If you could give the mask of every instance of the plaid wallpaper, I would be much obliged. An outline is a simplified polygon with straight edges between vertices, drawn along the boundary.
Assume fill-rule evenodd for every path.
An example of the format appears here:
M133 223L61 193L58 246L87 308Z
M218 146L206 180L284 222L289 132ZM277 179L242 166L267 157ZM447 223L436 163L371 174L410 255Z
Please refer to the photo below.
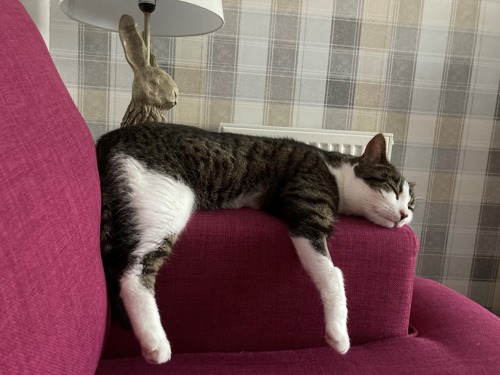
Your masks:
M154 38L153 45L162 67L172 74L180 89L180 102L168 115L168 120L214 129L222 122L231 122L283 126L392 132L396 136L392 162L403 169L407 179L417 181L417 192L422 198L418 203L413 227L421 242L417 274L445 284L500 314L500 27L500 2L496 0L305 0L298 1L270 0L224 0L226 25L216 33L206 36L183 38ZM66 18L59 10L57 0L51 0L51 52L64 81L96 137L118 126L130 99L132 72L125 60L117 34L82 26Z

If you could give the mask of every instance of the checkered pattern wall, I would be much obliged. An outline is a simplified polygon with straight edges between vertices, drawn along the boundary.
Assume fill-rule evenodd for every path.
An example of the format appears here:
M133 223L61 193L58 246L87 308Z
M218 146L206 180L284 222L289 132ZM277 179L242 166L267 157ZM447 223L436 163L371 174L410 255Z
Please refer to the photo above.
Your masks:
M413 227L421 241L417 274L446 284L500 314L500 48L500 2L493 0L273 0L224 0L226 24L219 32L206 36L172 39L166 38L154 39L153 45L162 67L173 75L180 89L180 103L167 114L170 121L215 129L221 121L279 126L392 132L396 136L392 162L403 169L408 179L417 182L417 194L422 198L418 203ZM127 64L117 35L80 25L68 19L58 10L58 0L52 0L51 44L53 57L68 88L96 137L118 126L130 98L132 72Z

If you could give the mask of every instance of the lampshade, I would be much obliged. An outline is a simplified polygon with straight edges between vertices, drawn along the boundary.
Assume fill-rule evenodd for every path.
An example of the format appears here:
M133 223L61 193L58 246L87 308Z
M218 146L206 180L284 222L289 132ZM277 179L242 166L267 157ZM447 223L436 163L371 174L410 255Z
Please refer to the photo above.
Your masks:
M221 0L157 0L155 10L151 16L151 35L164 36L188 36L204 34L212 32L223 26L224 22L223 10ZM143 14L139 9L137 0L60 0L60 6L63 12L76 21L112 31L118 31L118 26L121 15L128 14L143 28Z

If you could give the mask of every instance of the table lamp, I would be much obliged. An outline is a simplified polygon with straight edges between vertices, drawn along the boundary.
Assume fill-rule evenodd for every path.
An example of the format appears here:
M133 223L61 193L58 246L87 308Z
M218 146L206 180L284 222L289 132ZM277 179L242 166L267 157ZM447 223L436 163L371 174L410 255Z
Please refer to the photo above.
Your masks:
M201 35L215 31L224 25L224 20L222 4L221 0L86 0L59 0L60 6L63 12L71 18L82 23L112 31L118 30L126 58L134 73L134 79L132 87L132 98L121 123L121 127L147 122L166 122L163 112L173 107L177 103L178 91L177 86L172 78L157 65L156 58L151 50L150 36L168 36L172 37ZM140 33L134 19L144 19L144 33Z

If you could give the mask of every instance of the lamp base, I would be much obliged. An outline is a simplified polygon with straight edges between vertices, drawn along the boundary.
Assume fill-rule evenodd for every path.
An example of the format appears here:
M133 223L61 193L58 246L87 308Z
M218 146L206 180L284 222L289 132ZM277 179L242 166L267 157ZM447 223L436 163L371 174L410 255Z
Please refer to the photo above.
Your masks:
M178 90L177 86L171 76L161 69L160 69L152 52L147 52L146 44L140 33L137 25L132 17L128 15L123 15L120 20L119 33L126 58L134 73L134 79L132 89L132 98L121 124L122 127L147 122L166 122L163 111L170 109L177 104Z

